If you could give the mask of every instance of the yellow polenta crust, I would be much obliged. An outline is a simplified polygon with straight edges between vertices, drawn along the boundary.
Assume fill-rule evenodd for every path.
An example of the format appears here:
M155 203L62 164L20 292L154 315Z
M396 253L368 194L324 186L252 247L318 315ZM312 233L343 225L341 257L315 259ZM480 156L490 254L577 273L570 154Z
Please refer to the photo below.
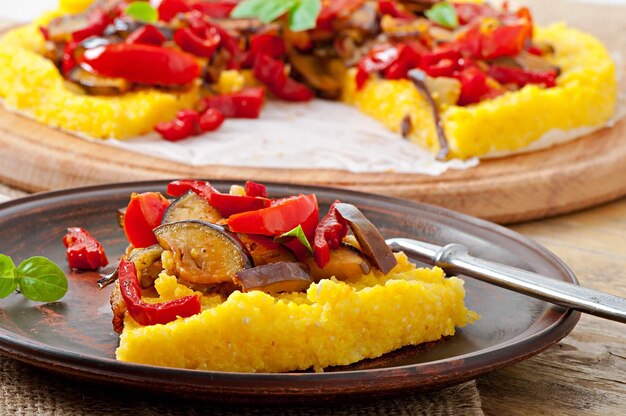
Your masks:
M163 325L141 326L127 315L116 354L119 360L163 366L208 370L244 372L276 372L350 364L366 358L373 358L401 347L436 340L455 333L455 326L461 327L477 319L478 315L465 307L463 281L454 277L446 279L441 269L416 269L404 255L398 255L399 264L387 277L376 271L351 282L324 280L311 286L306 293L278 295L274 297L259 291L245 293L235 292L223 303L216 297L202 297L203 313ZM191 290L178 285L174 277L163 274L155 283L162 301L186 295Z
M158 122L172 119L180 109L192 107L199 98L199 90L197 85L189 91L181 94L170 93L149 89L113 97L97 96L89 96L73 89L65 82L53 63L38 53L43 48L44 40L38 29L42 19L27 26L11 31L0 39L0 96L8 107L18 110L42 123L98 138L106 138L113 137L123 139L145 134L151 131ZM53 13L44 18L44 22L59 13Z
M451 156L463 158L485 155L497 151L511 151L526 147L552 129L568 130L581 127L601 125L609 120L615 111L617 96L617 83L614 63L605 47L594 37L561 24L556 24L549 27L535 29L535 39L552 44L556 51L555 56L549 60L563 70L558 78L556 87L547 89L530 85L516 91L466 107L451 106L443 110L441 114L445 131L451 148ZM412 141L435 152L439 149L434 124L430 110L422 95L407 80L391 81L372 77L361 91L356 91L353 71L348 75L343 100L354 105L366 114L378 120L391 130L399 131L404 116L410 115L413 128L410 137Z

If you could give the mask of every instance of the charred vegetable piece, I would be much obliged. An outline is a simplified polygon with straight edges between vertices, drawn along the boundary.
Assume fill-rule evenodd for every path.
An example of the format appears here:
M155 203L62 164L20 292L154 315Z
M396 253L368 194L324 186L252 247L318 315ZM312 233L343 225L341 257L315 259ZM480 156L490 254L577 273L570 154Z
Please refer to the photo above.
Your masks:
M199 196L193 191L190 191L185 194L173 202L165 212L163 217L162 224L186 220L198 220L206 222L215 223L223 218L221 214L204 199Z
M252 267L252 259L245 246L234 236L217 225L195 220L188 220L161 225L154 230L158 242L165 249L173 252L174 273L181 279L191 283L208 284L218 283L231 281L240 270Z
M89 270L95 270L108 264L108 260L102 245L88 232L84 229L79 227L72 227L67 230L67 234L63 238L63 242L66 248L66 252L69 265L72 269Z
M279 262L255 267L237 272L235 282L240 285L247 292L253 290L258 290L272 294L282 292L298 292L306 290L312 282L307 267L301 263L295 263Z
M309 266L311 275L314 281L318 282L322 279L328 279L334 276L337 280L352 280L370 272L371 266L367 258L357 249L344 243L342 246L330 252L330 257L323 269L319 267L313 258L306 259L305 263Z
M164 196L157 192L146 192L141 194L133 193L131 199L124 215L124 231L129 242L135 247L141 248L150 246L157 243L153 231L161 222L164 214L170 203Z
M163 248L157 244L149 247L138 249L133 249L127 259L135 264L139 280L146 280L150 283L155 280L162 269L160 261L161 255L163 252ZM116 281L119 274L119 269L117 268L109 274L104 276L97 281L100 289L101 289ZM141 285L145 287L148 285ZM145 277L147 279L141 279Z
M71 69L67 76L69 80L74 82L78 85L83 88L86 93L92 95L120 95L126 92L130 89L131 84L127 81L121 78L113 78L96 75L89 72L78 66Z
M240 234L238 236L248 249L253 259L256 266L260 266L272 263L283 262L295 262L297 259L291 250L267 237L258 235Z
M377 229L355 205L343 203L339 203L334 205L339 213L347 222L358 241L361 248L367 257L385 274L389 273L397 264L396 258Z
M157 303L147 303L142 299L142 295L137 276L136 268L134 263L126 260L121 260L119 268L120 291L125 303L130 316L134 319L141 325L165 324L175 320L179 317L188 317L197 314L201 312L201 306L200 299L195 295L187 296L167 302Z

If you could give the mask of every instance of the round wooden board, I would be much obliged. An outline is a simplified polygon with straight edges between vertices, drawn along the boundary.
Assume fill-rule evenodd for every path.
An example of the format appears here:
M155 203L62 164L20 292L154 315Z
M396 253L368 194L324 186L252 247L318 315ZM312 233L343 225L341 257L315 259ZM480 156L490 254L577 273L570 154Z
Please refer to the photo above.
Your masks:
M337 170L249 168L221 166L194 167L127 151L82 139L0 109L0 181L32 191L38 191L101 183L144 179L189 177L242 180L275 181L341 187L410 199L442 206L501 223L510 223L556 215L592 206L615 199L626 194L626 120L570 143L542 151L482 162L478 167L460 171L450 171L438 177L410 174L386 173L351 173Z

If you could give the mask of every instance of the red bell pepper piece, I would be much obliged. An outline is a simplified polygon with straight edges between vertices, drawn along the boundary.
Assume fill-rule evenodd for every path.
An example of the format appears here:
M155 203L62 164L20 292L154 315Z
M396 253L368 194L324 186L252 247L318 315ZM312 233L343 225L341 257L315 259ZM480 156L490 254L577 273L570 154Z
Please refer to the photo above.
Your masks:
M201 312L201 304L198 296L192 295L169 301L160 303L148 303L143 301L135 264L131 261L125 260L121 260L119 267L119 278L120 291L125 303L130 316L141 325L145 326L159 324L166 324L175 320L179 317L184 318L195 315Z
M95 9L88 18L88 23L85 27L73 32L71 36L73 41L78 43L92 36L101 36L106 28L113 20L106 11L99 9Z
M210 108L203 112L200 116L199 122L200 130L203 132L209 132L217 130L221 126L225 120L225 117L222 112L217 109Z
M274 203L269 207L259 210L232 215L227 221L230 231L253 234L259 234L269 236L277 236L286 233L301 224L307 237L314 233L315 227L317 223L319 210L316 198L314 194L308 195L300 195L278 201Z
M219 110L226 118L258 118L265 100L265 90L261 87L249 87L235 93L225 94L204 98L200 106L201 110L212 108Z
M511 83L516 85L522 87L528 84L538 84L548 88L556 86L557 71L547 71L543 72L535 71L527 71L523 69L501 66L490 66L487 74L502 84L507 84Z
M174 42L183 50L197 56L208 58L212 56L220 45L221 41L221 37L215 27L206 27L201 29L195 30L191 28L184 28L177 30L174 34Z
M316 263L320 268L324 268L330 259L330 254L331 250L337 249L340 245L343 238L347 235L348 229L347 221L337 212L335 205L340 201L335 201L331 206L327 215L322 218L316 228L313 246L313 256Z
M457 50L449 46L447 47L440 47L433 50L422 55L419 67L431 77L452 77L455 72L460 69L459 66L459 61L461 58L461 53Z
M128 240L134 247L141 248L147 247L157 243L153 230L160 225L164 214L171 203L158 192L147 192L141 194L133 193L125 213L123 223L124 227L124 231Z
M316 27L323 30L332 30L332 23L336 18L350 15L354 11L360 7L365 3L365 0L330 0L323 2L322 7L318 16L316 24Z
M358 90L362 89L369 78L370 74L386 70L391 64L398 60L399 53L398 48L392 46L381 49L374 50L360 60L357 66L356 84Z
M164 43L167 39L160 30L159 30L154 26L148 24L144 26L139 28L134 31L125 39L125 43L132 44L142 44L160 46Z
M245 58L242 62L241 65L246 68L252 67L257 57L261 55L267 55L273 58L278 58L286 54L286 50L285 41L279 36L268 33L263 33L252 36L249 49Z
M284 63L273 58L267 55L261 55L256 58L254 65L254 75L259 81L266 85L269 90L277 97L287 101L301 102L311 100L314 96L313 92L305 85L295 81L287 76Z
M251 181L246 181L244 188L247 196L251 196L258 197L267 198L267 189L265 185Z
M162 0L158 7L159 19L163 21L167 22L171 21L174 17L180 13L185 13L191 11L192 9L185 0Z
M47 42L48 41L50 40L49 31L47 27L43 26L39 26L38 28L41 34Z
M402 79L407 77L408 71L417 67L420 62L421 58L420 54L411 46L407 44L398 45L398 58L390 65L385 70L385 79Z
M483 33L481 40L481 54L484 59L492 59L504 56L514 56L524 49L525 45L529 42L532 36L532 27L529 22L524 21L518 24L502 26L497 27L489 34Z
M231 12L236 6L240 0L218 0L216 1L202 1L195 3L191 4L191 8L200 12L204 15L208 16L212 18L225 18L229 17Z
M473 3L452 3L455 9L460 26L461 25L465 25L472 22L477 19L487 17L496 18L498 15L498 11L491 6L487 4Z
M166 190L167 195L174 197L179 197L191 190L201 197L209 201L211 193L219 193L219 191L213 187L210 183L206 181L186 179L184 180L177 180L169 183Z
M66 248L66 252L68 260L69 266L74 269L87 270L95 270L108 264L108 260L102 245L88 232L85 229L77 227L71 227L63 238L63 242Z
M251 196L244 196L225 194L216 192L209 195L209 203L221 213L225 217L229 217L236 214L253 211L257 211L266 208L270 205L270 201L266 198L262 198Z
M78 60L79 64L89 71L103 76L123 78L131 82L152 85L177 85L186 84L200 76L201 72L200 66L191 55L177 50L149 45L125 44L121 43L102 46L87 50Z
M63 74L66 76L77 64L75 57L75 51L78 45L79 44L75 42L71 41L65 44L63 53L62 62L61 66Z
M458 101L458 105L463 106L478 102L485 98L492 98L501 94L501 91L495 89L489 86L487 82L487 75L485 74L476 67L468 67L454 76L461 82L461 93Z
M378 0L378 8L381 14L385 15L389 15L392 17L400 19L415 19L415 16L411 13L401 8L399 4L395 1L391 0Z
M200 115L195 110L181 110L173 121L158 123L155 127L155 131L160 134L163 139L174 142L182 140L200 133Z

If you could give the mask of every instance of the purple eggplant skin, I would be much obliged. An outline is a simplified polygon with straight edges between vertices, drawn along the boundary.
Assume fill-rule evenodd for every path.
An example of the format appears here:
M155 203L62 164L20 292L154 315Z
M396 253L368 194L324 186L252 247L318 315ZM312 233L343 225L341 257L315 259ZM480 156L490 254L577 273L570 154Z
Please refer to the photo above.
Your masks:
M165 212L161 224L165 224L185 220L197 220L210 223L215 223L223 218L220 213L203 198L192 191L189 191L172 202Z
M370 260L373 264L385 274L388 274L397 264L397 259L378 230L365 216L357 207L351 204L343 203L337 203L335 206L339 214L346 220L358 242L362 251Z
M297 262L277 262L239 271L236 275L235 283L239 284L245 292L256 290L271 294L283 292L301 292L307 290L312 281L308 268L305 264Z
M236 272L254 266L253 260L245 245L234 235L218 225L197 220L186 220L161 225L154 230L155 235L162 248L173 252L173 273L186 282L198 284L209 284L231 282L236 276Z

